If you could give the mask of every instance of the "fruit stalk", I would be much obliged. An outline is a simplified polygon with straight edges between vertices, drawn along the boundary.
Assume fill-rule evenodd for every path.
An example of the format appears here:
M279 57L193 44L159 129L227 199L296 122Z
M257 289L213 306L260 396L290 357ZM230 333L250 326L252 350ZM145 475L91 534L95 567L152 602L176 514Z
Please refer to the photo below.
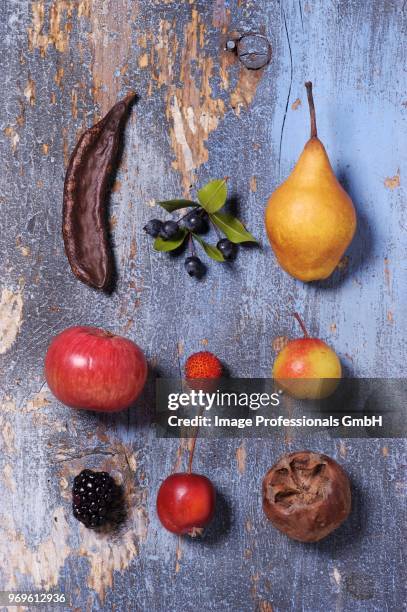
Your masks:
M192 234L190 231L189 238L189 243L188 243L190 255L193 257L197 256L196 255L195 247Z
M293 315L298 322L303 332L305 338L309 338L309 335L306 327L302 319L298 313L294 311Z
M199 432L199 424L196 428L196 430L191 442L190 449L189 459L188 464L188 473L191 474L192 472L192 468L193 462L196 446L196 444ZM202 406L199 413L198 418L198 422L200 422L200 418L203 414L204 407Z
M312 82L305 82L305 86L307 90L307 95L309 107L311 124L311 129L310 138L317 138L316 115L313 96L312 89Z
M217 236L217 237L219 241L222 237L218 229L211 216L212 215L209 215L209 219L212 226Z

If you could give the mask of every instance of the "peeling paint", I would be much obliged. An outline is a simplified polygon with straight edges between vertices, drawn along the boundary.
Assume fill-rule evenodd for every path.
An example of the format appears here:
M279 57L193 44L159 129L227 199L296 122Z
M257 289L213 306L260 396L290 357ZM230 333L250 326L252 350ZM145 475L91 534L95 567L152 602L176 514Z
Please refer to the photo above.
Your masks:
M177 541L176 554L175 573L179 572L181 568L182 552L181 541L181 537L178 537Z
M1 412L4 413L11 413L16 412L17 409L15 400L11 398L6 396L2 402L1 407Z
M191 14L191 20L185 27L182 47L179 49L178 41L169 21L161 20L158 41L152 49L151 65L157 66L152 75L158 88L167 84L166 114L170 122L171 143L175 156L173 166L181 175L185 195L189 193L189 188L194 179L194 171L208 160L207 140L210 134L217 128L219 121L225 114L225 105L223 99L213 97L210 80L214 75L215 68L213 59L205 52L205 40L206 26L197 10L193 8ZM178 61L177 54L180 49L180 75L181 87L174 83L174 65Z
M22 242L21 236L17 236L16 239L16 246L24 257L28 257L31 253L31 251L30 247L23 245Z
M347 454L347 448L344 442L344 441L341 440L339 443L339 451L340 455L342 458L346 458Z
M143 53L139 58L138 60L138 64L141 69L147 68L149 62L149 58L147 53Z
M272 347L273 351L277 353L281 351L288 343L289 341L288 337L284 336L279 336L275 338L274 338L272 342Z
M23 321L23 300L21 292L14 292L6 288L3 288L0 301L0 354L6 353L14 343L19 332Z
M0 524L0 532L3 532L2 541L6 544L0 548L0 564L4 573L2 587L3 589L12 590L20 586L19 575L25 575L29 577L35 587L46 589L50 589L58 584L60 571L71 551L68 542L70 531L63 508L59 507L53 511L53 516L57 517L57 521L52 520L48 538L35 547L30 547L22 533L13 529L12 524Z
M24 412L33 412L38 410L49 405L51 403L46 396L46 392L41 392L36 394L35 394L33 398L28 401L26 405L23 409Z
M384 273L385 283L387 288L390 293L391 291L391 273L389 265L390 265L390 261L387 257L385 258L384 259Z
M58 87L60 87L64 76L64 68L62 67L58 67L57 71L54 77L54 80Z
M81 17L85 17L89 18L90 16L90 9L92 1L93 0L79 0L78 7L78 16Z
M242 109L249 107L253 100L259 83L263 75L264 69L254 71L252 70L248 70L243 66L241 65L237 84L230 96L230 103L236 114L239 115Z
M218 28L221 27L226 27L229 21L226 7L225 6L225 0L214 0L213 5L213 13L212 20L213 26Z
M4 133L7 138L9 138L12 148L13 152L15 152L20 141L20 137L13 126L8 126L4 129Z
M189 146L185 133L183 119L180 110L177 96L174 94L172 103L170 107L173 120L173 131L177 145L180 147L181 151L180 151L183 158L183 167L186 172L190 172L195 166L195 164L192 156L192 152Z
M125 0L117 0L111 10L107 10L103 3L91 2L87 7L86 16L90 19L91 31L89 36L92 53L93 96L95 103L99 105L101 115L105 115L117 100L118 95L126 81L126 74L131 48L131 23L136 20L137 12L137 2L130 3Z
M302 99L298 98L292 103L291 108L291 109L295 111L296 110L301 106L301 100Z
M331 580L336 586L340 586L342 579L341 573L337 567L333 567L332 571L330 573Z
M16 451L14 443L15 439L15 436L13 428L10 422L4 418L0 416L0 431L4 442L4 446L2 450L5 454L10 456L14 454ZM0 410L2 413L3 409L3 405Z
M46 4L45 0L31 2L31 13L32 25L28 29L28 47L31 52L38 48L42 57L45 57L48 47L52 46L61 53L64 53L68 47L71 28L71 21L73 13L75 7L75 3L65 0L55 0L49 6L46 25Z
M60 433L64 433L68 431L67 423L41 412L34 412L32 416L32 422L34 427L49 428L54 432Z
M190 452L191 444L193 443L193 439L187 438L182 438L179 443L179 445L177 449L175 461L172 469L172 473L180 472L182 466L184 453L185 451Z
M17 488L15 480L13 474L13 467L9 464L8 463L4 466L3 471L3 481L6 487L13 493L15 493Z
M27 84L24 90L24 95L30 106L34 106L35 105L36 97L36 88L35 83L31 77L29 77L27 83Z
M236 455L237 467L240 474L244 474L246 469L246 463L247 453L244 442L242 442L242 444L238 447L236 451Z
M260 600L258 605L259 611L260 612L273 612L273 608L271 603L265 600Z
M399 187L400 187L400 171L399 169L395 175L391 177L387 177L384 181L384 184L387 189L393 190Z
M71 92L71 112L73 119L77 119L78 115L78 94L75 88Z

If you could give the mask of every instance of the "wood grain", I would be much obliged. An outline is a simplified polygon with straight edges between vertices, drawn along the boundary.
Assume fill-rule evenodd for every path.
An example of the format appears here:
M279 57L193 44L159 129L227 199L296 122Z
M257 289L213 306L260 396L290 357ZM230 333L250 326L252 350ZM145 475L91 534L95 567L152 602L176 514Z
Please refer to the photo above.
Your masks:
M1 380L0 445L0 589L58 588L69 594L76 610L223 610L381 612L403 609L402 520L405 502L401 465L405 443L393 440L334 440L322 434L257 440L201 440L197 446L196 469L211 476L219 492L219 518L203 542L179 541L160 527L154 510L158 485L175 464L186 466L187 445L157 438L149 423L153 397L151 382L138 408L113 417L73 412L57 403L46 388L42 370L44 353L52 335L72 324L95 324L129 336L144 348L151 364L161 376L177 376L189 354L204 347L222 357L233 376L268 377L279 342L298 333L291 311L300 311L310 331L334 345L348 372L361 377L406 377L406 147L406 10L402 1L304 0L196 0L115 0L3 0L0 10L1 75L0 204L0 372ZM340 269L327 282L305 285L290 278L277 265L266 238L262 218L267 197L292 168L308 136L308 114L303 83L313 80L319 132L338 176L357 205L359 231ZM74 279L63 252L61 221L63 179L68 156L80 134L131 88L140 96L126 130L124 155L111 198L111 221L120 276L116 293L109 298L86 287ZM261 250L244 249L233 268L213 264L204 283L193 283L183 271L182 260L155 253L141 227L158 212L154 200L194 193L192 186L226 174L240 217L262 242ZM336 458L352 476L355 505L350 519L328 539L311 547L290 541L270 527L261 511L260 486L264 473L282 453L311 446ZM72 476L85 466L110 470L124 481L129 504L128 523L115 537L99 536L82 529L70 514L69 497ZM224 47L228 30L265 32L273 47L272 63L261 72L248 72Z

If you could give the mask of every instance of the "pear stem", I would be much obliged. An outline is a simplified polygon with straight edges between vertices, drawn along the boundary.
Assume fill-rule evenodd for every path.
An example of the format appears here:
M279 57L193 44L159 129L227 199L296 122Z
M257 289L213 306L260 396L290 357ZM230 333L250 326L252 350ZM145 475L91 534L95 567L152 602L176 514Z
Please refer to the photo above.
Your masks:
M307 90L307 95L309 107L311 124L311 138L317 138L316 115L313 96L312 89L312 82L308 82L304 83Z
M302 319L298 313L294 311L293 315L298 322L303 332L305 338L309 338L309 335L306 327Z

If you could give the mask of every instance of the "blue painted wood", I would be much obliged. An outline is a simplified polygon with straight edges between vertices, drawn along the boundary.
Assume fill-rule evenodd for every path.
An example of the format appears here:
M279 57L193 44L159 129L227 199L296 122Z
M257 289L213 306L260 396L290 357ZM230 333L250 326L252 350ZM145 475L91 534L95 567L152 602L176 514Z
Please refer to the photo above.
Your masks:
M406 376L406 358L405 191L406 93L405 8L400 0L380 2L277 0L168 2L41 0L37 3L9 0L1 5L2 108L0 150L1 337L0 522L0 588L61 588L71 596L74 610L223 610L377 612L403 609L402 521L405 485L401 471L404 442L389 440L333 440L324 435L256 440L200 440L197 449L195 469L210 476L219 491L218 519L203 542L179 541L160 527L155 512L155 496L163 476L186 465L188 453L176 440L158 440L148 423L153 397L151 384L137 409L112 417L71 412L56 402L45 387L41 363L51 336L73 323L101 325L138 341L161 376L172 376L181 370L188 354L205 347L219 355L235 376L269 376L275 354L276 338L299 334L291 312L300 311L310 331L332 344L349 372L357 376ZM336 172L358 207L359 228L346 265L326 282L303 286L279 269L267 241L263 225L264 206L271 191L289 174L309 134L303 82L313 80L319 132ZM140 100L127 127L125 154L112 198L111 213L120 276L116 294L105 297L76 282L65 259L60 232L64 164L80 132L131 87L139 92ZM182 261L155 253L141 227L157 212L153 201L186 193L188 185L226 174L241 218L262 243L262 249L244 249L232 269L212 263L205 283L193 283L183 272ZM354 492L354 511L343 527L322 543L308 547L288 540L272 528L261 513L260 482L267 469L284 452L311 446L336 458L351 475ZM124 481L129 505L128 522L117 536L98 536L81 529L69 513L69 489L73 475L84 467L106 468ZM232 56L222 51L228 30L264 31L273 46L272 64L260 74L247 73Z

